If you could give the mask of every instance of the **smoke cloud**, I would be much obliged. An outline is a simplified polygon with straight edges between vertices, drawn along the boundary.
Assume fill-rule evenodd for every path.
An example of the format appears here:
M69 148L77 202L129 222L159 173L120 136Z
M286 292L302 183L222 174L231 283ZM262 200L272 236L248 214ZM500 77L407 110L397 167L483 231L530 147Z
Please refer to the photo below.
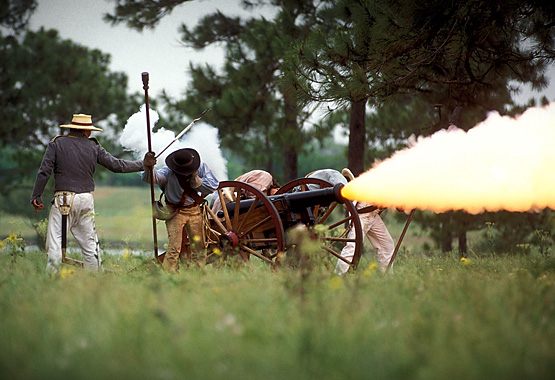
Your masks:
M496 112L489 113L487 119L466 132L456 127L439 131L428 137L420 137L407 148L394 153L390 158L376 164L369 170L344 187L342 193L346 198L363 201L385 207L400 207L406 210L417 209L441 212L452 210L463 210L475 214L485 211L537 211L547 208L555 209L555 102L547 106L531 108L516 118L501 116Z
M164 166L166 157L171 153L182 148L193 148L199 152L201 158L211 169L218 180L222 181L227 179L227 174L226 161L220 149L218 130L214 127L200 121L193 125L191 129L179 140L173 143L157 160L156 169L159 169ZM129 151L132 151L137 159L142 159L148 150L145 104L143 105L138 113L131 116L128 120L119 140L120 144ZM153 128L159 120L159 115L154 110L149 110L149 114L151 127L151 141L153 151L157 154L175 139L176 133L162 127L156 132L152 132ZM185 122L182 128L184 128L191 122Z

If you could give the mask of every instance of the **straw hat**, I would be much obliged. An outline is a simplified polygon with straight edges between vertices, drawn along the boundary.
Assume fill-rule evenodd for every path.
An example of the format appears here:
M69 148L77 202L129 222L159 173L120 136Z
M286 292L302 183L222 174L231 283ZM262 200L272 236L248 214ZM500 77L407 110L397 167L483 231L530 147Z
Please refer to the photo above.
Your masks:
M351 171L351 170L347 168L343 168L341 172L342 174L347 180L349 182L355 179L355 177Z
M72 122L68 125L60 125L61 128L68 128L85 130L98 131L103 131L102 129L94 127L92 123L92 119L91 115L79 114L73 114Z
M178 174L182 175L187 176L192 174L199 169L200 165L200 157L197 151L191 148L183 148L173 152L167 157L165 161L167 166L173 171Z

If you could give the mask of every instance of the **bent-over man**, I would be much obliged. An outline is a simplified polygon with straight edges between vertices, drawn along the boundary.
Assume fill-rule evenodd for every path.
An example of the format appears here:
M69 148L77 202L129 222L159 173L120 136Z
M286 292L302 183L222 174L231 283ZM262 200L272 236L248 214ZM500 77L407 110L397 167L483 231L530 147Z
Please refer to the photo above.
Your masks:
M169 219L165 221L168 235L168 248L162 264L165 271L174 272L179 271L179 259L183 236L183 229L185 228L191 247L192 260L194 261L204 256L204 228L202 214L200 206L204 203L206 196L212 193L218 188L219 182L207 164L201 161L199 153L191 148L184 148L172 152L165 160L166 166L159 170L153 170L154 176L154 183L158 184L165 194L166 204L178 211ZM150 169L142 174L143 181L150 182Z

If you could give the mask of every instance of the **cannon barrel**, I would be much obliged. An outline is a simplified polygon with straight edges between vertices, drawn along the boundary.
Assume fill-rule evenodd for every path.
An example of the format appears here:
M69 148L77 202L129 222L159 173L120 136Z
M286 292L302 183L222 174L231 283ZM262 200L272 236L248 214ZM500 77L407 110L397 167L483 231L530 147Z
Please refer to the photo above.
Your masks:
M272 203L283 202L288 209L293 212L303 212L306 208L318 205L325 207L330 205L333 202L337 202L342 204L346 201L341 194L341 190L344 185L339 183L332 187L308 191L301 191L269 196L268 198ZM239 213L246 212L251 206L256 199L246 199L240 200ZM236 206L236 202L230 202L226 204L226 206L229 213L232 213ZM223 216L223 213L221 210L218 214L219 218Z

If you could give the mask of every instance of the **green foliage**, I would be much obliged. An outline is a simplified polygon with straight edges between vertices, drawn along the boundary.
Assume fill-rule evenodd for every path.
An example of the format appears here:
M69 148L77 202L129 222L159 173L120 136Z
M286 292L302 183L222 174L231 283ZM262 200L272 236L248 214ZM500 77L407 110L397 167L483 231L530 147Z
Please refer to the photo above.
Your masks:
M303 279L303 293L299 292L300 271L284 268L273 271L266 267L246 268L213 267L193 268L169 277L142 256L112 256L105 259L113 272L96 274L65 265L58 276L50 277L44 272L45 254L33 251L13 264L6 254L0 254L0 340L3 350L0 360L0 374L11 379L75 378L84 379L112 378L155 379L159 378L262 379L328 379L349 378L402 379L442 379L454 377L464 379L551 379L555 373L555 365L551 359L555 350L555 261L553 257L468 259L464 261L449 255L430 258L423 256L400 257L394 276L383 276L368 268L342 278L314 273Z
M142 2L134 0L111 0L115 5L114 14L105 14L103 19L114 24L126 21L129 27L142 31L143 29L154 28L157 23L165 16L170 14L174 7L183 3L191 1L192 0L163 0L154 2L150 1L146 1Z
M299 168L300 178L315 170L329 168L340 171L347 166L346 147L333 141L333 138L327 138L320 143L315 141L306 145L306 152L299 156Z
M502 211L495 213L484 213L483 218L487 223L488 228L483 232L488 243L490 250L494 253L504 252L509 254L520 253L529 253L533 250L543 254L547 254L551 252L555 236L555 229L553 225L553 221L555 217L554 211L547 209L537 213L527 212L510 212ZM484 245L479 244L475 247L479 251L486 248Z
M30 17L38 5L36 0L3 0L0 9L0 26L8 29L16 34L18 34L26 28Z
M462 234L472 240L468 245L468 250L462 248L459 239L458 250L459 255L465 256L469 253L476 255L497 255L501 253L508 254L529 254L533 252L544 254L550 254L554 243L555 229L553 224L554 216L554 210L546 209L539 212L514 212L500 211L495 213L487 212L476 215L471 215L460 211L435 214L428 212L417 212L414 219L436 244L440 248L445 252L454 251L454 243Z
M70 122L72 113L85 113L93 115L93 122L98 123L105 120L112 115L116 115L116 120L111 120L107 125L112 127L131 115L137 106L126 93L127 77L122 73L111 73L108 68L110 57L97 50L91 50L67 40L60 40L57 31L40 29L36 32L28 31L20 42L10 37L2 37L0 41L2 73L0 77L2 88L0 95L3 125L0 134L2 145L12 144L19 147L34 147L46 144L51 136L58 132L58 126Z
M25 253L25 242L23 238L22 238L20 234L13 233L6 238L0 241L0 252L5 253L12 256L12 263L15 263L18 255L21 256Z
M38 239L38 245L41 249L45 249L46 247L46 239L48 231L48 218L44 218L38 222L34 223L33 224L37 233Z

